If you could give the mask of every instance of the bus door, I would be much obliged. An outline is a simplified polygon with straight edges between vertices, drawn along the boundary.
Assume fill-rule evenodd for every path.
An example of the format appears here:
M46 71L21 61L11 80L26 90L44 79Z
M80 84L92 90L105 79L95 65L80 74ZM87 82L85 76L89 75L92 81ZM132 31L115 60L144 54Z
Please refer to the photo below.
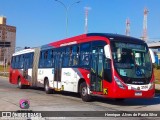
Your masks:
M104 52L103 47L94 47L92 48L92 52L91 67L91 79L90 77L91 81L90 79L91 83L90 81L91 87L91 91L100 92L102 92L103 88L102 89L103 84L102 86L103 74L103 62L104 64L103 60L104 62L103 54Z
M55 58L54 72L54 86L55 90L60 90L61 88L61 75L62 61L62 56L61 52L57 51L59 52L56 51L57 55L56 53L54 60Z

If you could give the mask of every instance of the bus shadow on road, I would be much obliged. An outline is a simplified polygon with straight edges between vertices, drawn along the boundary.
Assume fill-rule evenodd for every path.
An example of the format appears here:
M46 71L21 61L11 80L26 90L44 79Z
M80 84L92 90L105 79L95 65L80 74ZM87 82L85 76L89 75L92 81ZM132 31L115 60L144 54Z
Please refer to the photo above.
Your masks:
M137 99L139 98L135 99L126 99L122 100L110 99L105 98L95 97L94 98L92 102L100 102L109 104L118 105L126 106L124 105L129 106L133 106L134 104L134 106L138 105L136 106L141 105L155 105L160 104L160 94L156 94L154 98L148 99L141 99L143 98Z
M133 106L134 104L134 106L138 105L136 106L141 105L155 105L160 104L160 94L156 94L154 98L148 99L141 99L143 98L137 99L139 98L135 99L127 99L121 100L113 99L98 97L93 96L91 101L89 102L99 102L103 103L116 105L129 106ZM72 98L75 99L81 99L80 95L76 93L63 91L59 92L57 91L55 92L51 95L56 95L54 94L58 95L68 97L72 99ZM41 91L42 93L42 90L45 94L44 88L34 87L30 87L26 89L29 89L27 90Z
M80 95L76 93L64 91L54 91L53 89L53 93L50 95L56 95L54 94L58 95L67 96L73 98L73 97L76 98L80 98ZM35 91L39 92L40 91L45 93L44 88L38 87L30 87L28 88L24 88L26 89Z
M44 91L44 88L38 87L30 87L26 86L23 88L21 89L27 90L31 90L40 91ZM18 87L17 86L17 88L18 88Z
M71 92L63 91L59 92L55 92L55 94L57 94L65 96L72 98L80 98L81 100L80 94Z

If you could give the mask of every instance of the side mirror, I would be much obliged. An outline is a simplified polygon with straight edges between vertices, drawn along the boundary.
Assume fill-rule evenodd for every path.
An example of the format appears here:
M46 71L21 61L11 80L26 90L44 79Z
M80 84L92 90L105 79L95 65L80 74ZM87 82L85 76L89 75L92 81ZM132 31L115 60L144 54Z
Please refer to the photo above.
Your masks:
M111 59L111 56L110 45L105 45L104 48L106 58Z
M154 53L150 48L149 51L151 57L152 63L155 63L155 57Z

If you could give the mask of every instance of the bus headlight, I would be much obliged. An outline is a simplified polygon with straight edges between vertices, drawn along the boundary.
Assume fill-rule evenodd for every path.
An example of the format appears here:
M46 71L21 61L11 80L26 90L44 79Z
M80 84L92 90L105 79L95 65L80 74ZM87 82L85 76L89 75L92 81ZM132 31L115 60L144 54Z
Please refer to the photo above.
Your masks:
M121 81L115 76L114 77L114 78L116 82L119 87L119 88L124 89L125 89L125 88Z
M149 84L150 86L149 87L149 91L151 88L152 90L154 86L154 82L150 82Z

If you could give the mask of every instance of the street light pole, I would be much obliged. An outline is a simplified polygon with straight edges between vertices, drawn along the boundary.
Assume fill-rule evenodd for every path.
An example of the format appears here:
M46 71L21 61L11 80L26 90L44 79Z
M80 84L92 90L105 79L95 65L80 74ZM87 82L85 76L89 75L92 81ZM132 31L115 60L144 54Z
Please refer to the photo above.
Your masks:
M68 12L71 6L74 6L72 5L76 4L80 3L80 1L77 1L73 3L68 6L66 6L63 2L59 0L55 0L55 1L60 3L65 9L66 15L66 39L68 36Z

